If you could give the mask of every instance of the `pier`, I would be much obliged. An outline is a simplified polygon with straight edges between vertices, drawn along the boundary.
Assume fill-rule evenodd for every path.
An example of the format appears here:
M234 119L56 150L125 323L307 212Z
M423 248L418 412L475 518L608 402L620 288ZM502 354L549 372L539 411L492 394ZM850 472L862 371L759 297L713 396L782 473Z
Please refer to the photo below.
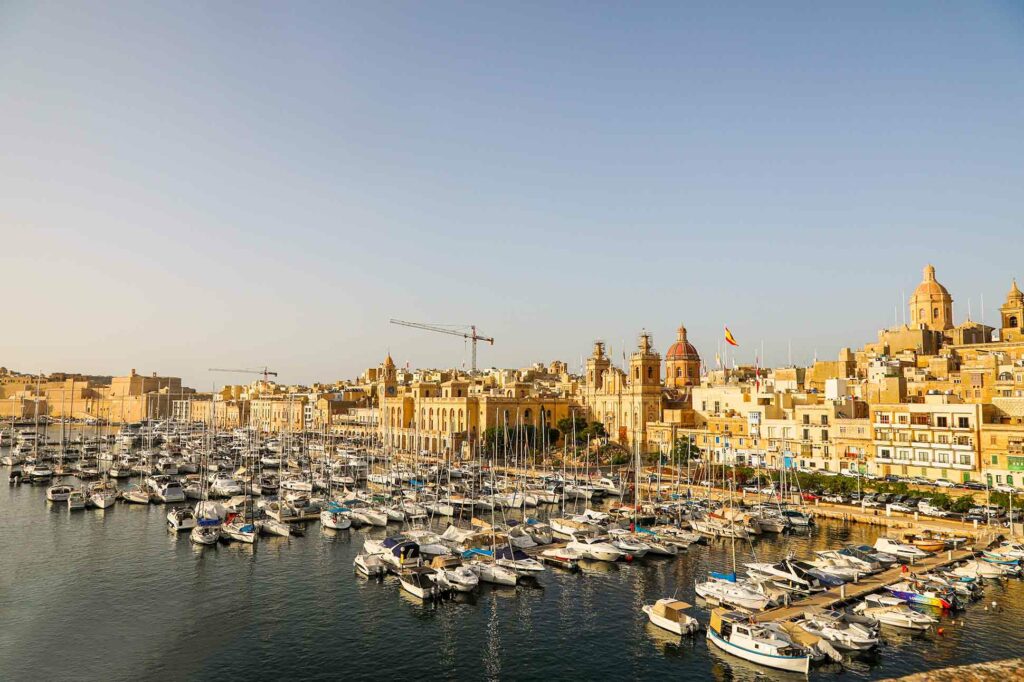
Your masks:
M813 608L830 609L882 590L886 587L908 578L911 573L925 573L931 570L944 568L971 558L975 555L975 550L949 550L920 560L908 566L908 573L903 572L904 565L898 565L860 580L821 592L802 599L795 603L766 610L755 615L756 619L761 621L790 620L801 617L806 610Z

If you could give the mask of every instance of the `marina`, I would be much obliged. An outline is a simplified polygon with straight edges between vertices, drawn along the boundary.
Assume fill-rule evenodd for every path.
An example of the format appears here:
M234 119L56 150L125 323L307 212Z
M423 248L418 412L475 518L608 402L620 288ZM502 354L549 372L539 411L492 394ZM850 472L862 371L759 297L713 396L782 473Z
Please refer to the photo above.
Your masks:
M734 680L758 676L771 669L737 656L744 648L712 642L714 623L782 628L769 637L818 642L822 625L808 615L855 606L871 594L884 601L894 585L988 555L962 545L933 553L805 595L780 589L781 576L765 590L768 608L725 611L693 591L710 576L733 574L746 563L771 576L791 558L887 541L876 526L820 518L808 525L748 536L727 530L748 523L752 507L730 507L731 491L719 489L702 499L656 501L646 485L640 501L610 494L603 501L564 493L591 486L568 471L557 502L513 507L497 503L506 494L512 501L561 473L519 475L520 467L461 471L458 491L475 502L471 512L453 517L419 511L456 495L443 468L434 485L418 483L439 474L436 461L391 457L386 450L340 445L296 449L294 469L282 462L275 474L293 493L262 495L246 479L268 481L258 462L266 445L249 434L235 433L208 452L209 435L166 425L145 430L119 454L99 459L100 479L79 480L57 450L49 466L66 473L35 482L10 480L0 510L8 524L0 549L16 561L16 571L5 572L5 588L18 596L0 636L0 644L26 650L21 628L43 609L99 610L105 615L83 640L75 666L27 655L4 663L0 675L25 676L30 665L59 677L87 665L91 676L126 677L118 658L88 650L92 637L126 637L136 655L149 654L155 674L185 669L201 676L211 668L190 668L185 650L210 645L237 670L245 672L270 640L289 670L301 664L288 656L288 643L302 637L368 647L380 657L414 631L418 662L397 665L406 675L427 671L483 679L526 669L529 676L599 674L588 656L562 658L557 652L583 635L602 643L602 658L624 675L710 673L716 670ZM983 654L968 648L979 634L1008 627L1006 614L1024 613L1019 578L986 578L984 591L952 611L912 604L929 624L919 633L884 626L862 653L817 646L833 654L792 664L818 679L844 672L868 680L929 668L935 651L957 641L958 661L999 656L1001 643L988 643ZM139 455L131 470L153 467L205 470L218 460L227 497L208 496L188 487L189 474L134 476L142 484L103 482L119 458ZM347 485L318 489L317 472L333 471L331 449L368 463ZM146 628L130 628L129 598L109 606L110 595L148 591L163 608L136 614ZM123 498L114 505L68 503L86 484ZM237 521L198 522L213 505L234 510ZM196 500L162 504L179 477ZM46 635L67 651L67 620ZM334 660L336 646L313 644L315 661ZM363 660L347 662L356 676L370 673ZM693 532L703 518L715 524L709 536ZM101 437L100 455L117 444L118 436ZM624 488L631 488L628 468L615 475ZM195 539L218 527L220 541ZM534 653L525 661L516 652L524 645ZM201 624L199 631L181 630L183 623ZM145 491L146 504L129 500ZM44 564L51 579L36 576ZM157 639L177 642L167 650ZM208 640L232 642L227 649Z

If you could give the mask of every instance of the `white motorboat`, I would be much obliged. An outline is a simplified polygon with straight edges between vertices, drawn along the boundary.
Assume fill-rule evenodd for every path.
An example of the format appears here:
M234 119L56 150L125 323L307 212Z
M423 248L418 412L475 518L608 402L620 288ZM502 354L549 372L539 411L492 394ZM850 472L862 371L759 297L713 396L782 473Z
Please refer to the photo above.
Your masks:
M778 629L752 622L747 614L716 609L712 613L711 621L707 631L707 638L710 643L725 652L760 665L770 668L808 674L812 657L811 652Z
M608 541L607 537L603 536L596 537L580 538L572 541L567 544L567 548L574 550L583 558L593 560L615 562L625 557L626 553Z
M25 471L33 482L38 481L48 480L53 477L53 469L48 464L42 463L38 463L30 467L25 467Z
M682 636L697 632L700 628L699 621L685 613L685 610L691 608L691 605L673 598L665 598L657 600L654 604L642 606L643 612L647 614L649 621L653 624L672 633Z
M899 559L907 561L925 558L932 555L931 554L912 544L902 543L887 537L883 536L877 538L873 546L876 551L894 555Z
M459 592L466 593L471 592L478 587L480 580L479 576L470 568L463 565L453 567L437 569L438 576L438 580L452 590Z
M368 577L375 577L384 575L386 571L386 565L380 555L373 554L359 553L355 558L353 563L356 570L361 574Z
M622 551L626 554L635 558L641 558L647 554L650 550L650 546L633 534L626 530L622 529L613 529L608 531L608 537L611 544Z
M530 536L536 545L545 545L550 544L554 541L552 530L548 524L540 522L534 519L528 519L522 527Z
M71 485L55 485L47 489L46 494L46 499L52 502L66 502L74 489Z
M971 560L952 569L952 573L958 577L981 578L999 578L1004 577L1007 573L1000 565L976 560Z
M813 612L805 613L803 619L797 623L805 631L823 639L839 650L861 652L870 650L878 646L880 642L879 638L868 626L855 622L850 622L849 618L838 612L833 611L817 613Z
M209 489L210 495L229 498L240 495L244 492L240 483L230 476L218 474L211 480Z
M399 574L399 579L402 589L421 599L432 599L441 595L441 588L437 580L437 576L434 570L428 567L420 566L403 569Z
M80 489L73 489L67 498L66 502L69 510L80 510L85 509L87 498L84 491Z
M171 510L166 515L168 526L173 532L180 532L186 530L190 530L196 527L197 521L194 511L190 508L185 507Z
M187 499L184 490L179 482L175 480L167 480L161 482L156 488L154 495L159 502L168 503L174 503L183 502Z
M751 611L760 611L768 607L772 602L771 597L747 585L728 580L714 579L696 584L695 589L696 593L710 603L742 608Z
M854 607L855 613L873 618L883 625L914 631L925 631L937 623L938 619L910 608L903 600L893 597L878 595L868 595L863 602Z
M365 525L369 525L379 527L385 527L388 522L388 517L386 513L369 507L356 507L351 510L352 519L359 521Z

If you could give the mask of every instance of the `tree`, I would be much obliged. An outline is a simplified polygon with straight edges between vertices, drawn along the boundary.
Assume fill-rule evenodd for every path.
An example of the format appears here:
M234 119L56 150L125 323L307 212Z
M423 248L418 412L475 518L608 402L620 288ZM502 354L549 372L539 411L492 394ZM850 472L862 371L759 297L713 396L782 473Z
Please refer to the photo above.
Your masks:
M689 438L680 438L675 441L672 451L672 462L685 462L694 459L701 459L703 452L691 442Z

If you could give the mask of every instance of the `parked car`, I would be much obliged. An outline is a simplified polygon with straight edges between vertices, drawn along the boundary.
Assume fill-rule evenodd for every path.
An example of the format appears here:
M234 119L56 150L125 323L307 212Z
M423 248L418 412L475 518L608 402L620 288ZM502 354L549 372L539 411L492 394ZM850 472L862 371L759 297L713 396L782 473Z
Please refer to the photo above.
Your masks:
M876 500L875 495L869 494L860 499L860 504L865 507L878 507L882 505Z
M819 496L811 492L805 492L801 495L803 500L809 502L813 502L819 499Z
M893 483L901 481L900 477L893 474L889 474L884 476L882 480L886 482L891 482Z
M911 508L905 504L896 502L898 503L890 503L887 508L892 511L904 513L912 513L917 510Z
M1019 492L1014 486L1004 483L993 485L993 490L1004 493L1015 493Z
M934 485L934 482L932 480L922 477L912 477L910 480L912 483L920 485Z
M934 485L945 488L952 488L956 485L948 479L940 478L934 481Z
M975 481L968 481L963 484L963 488L970 490L982 491L986 489L985 485L979 482Z
M822 497L822 500L829 503L844 504L848 502L848 498L840 494L827 494Z

